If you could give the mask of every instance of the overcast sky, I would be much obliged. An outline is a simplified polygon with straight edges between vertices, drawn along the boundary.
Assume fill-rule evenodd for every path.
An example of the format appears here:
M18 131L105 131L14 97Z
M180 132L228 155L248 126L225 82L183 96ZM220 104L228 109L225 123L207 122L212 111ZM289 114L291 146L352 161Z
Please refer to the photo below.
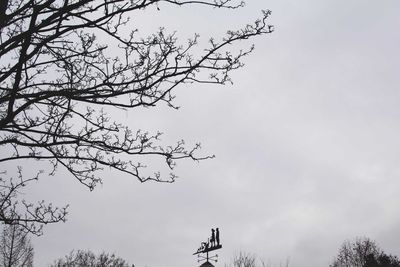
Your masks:
M62 171L57 177L45 178L31 188L30 194L53 200L55 204L70 203L70 212L67 223L47 226L42 237L34 238L35 267L45 266L74 249L113 252L140 267L186 267L199 265L192 254L209 235L212 227L220 227L223 249L219 250L220 259L216 266L224 267L238 251L250 252L277 266L289 258L291 267L328 266L344 240L364 236L374 239L385 252L400 255L400 94L400 33L400 2L396 0L373 1L357 0L324 1L248 0L245 8L233 11L200 7L169 7L164 5L134 17L132 22L144 36L162 25L169 31L176 31L183 41L197 31L205 42L210 36L219 37L228 29L237 29L259 17L262 9L272 9L271 24L275 25L275 33L235 45L234 49L255 44L256 51L245 60L246 67L232 74L234 85L218 86L203 85L183 86L176 90L178 111L161 106L143 111L122 112L115 117L132 127L165 132L163 139L167 143L185 138L189 145L199 141L203 144L202 153L216 154L216 159L200 162L181 162L176 171L180 178L173 184L140 183L130 177L113 172L106 172L103 185L91 193Z

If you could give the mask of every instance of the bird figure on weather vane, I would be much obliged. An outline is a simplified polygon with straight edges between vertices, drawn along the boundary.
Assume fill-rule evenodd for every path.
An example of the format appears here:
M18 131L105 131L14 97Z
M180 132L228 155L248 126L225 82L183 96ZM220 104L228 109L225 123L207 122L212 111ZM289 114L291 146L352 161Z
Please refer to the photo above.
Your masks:
M207 239L207 242L202 242L201 245L193 255L197 254L199 258L202 258L198 261L204 260L209 261L210 259L216 261L218 260L214 259L218 257L218 255L210 257L209 258L208 252L216 250L222 248L222 246L220 242L220 233L219 228L215 228L217 229L211 229L211 237ZM199 254L206 253L205 257Z

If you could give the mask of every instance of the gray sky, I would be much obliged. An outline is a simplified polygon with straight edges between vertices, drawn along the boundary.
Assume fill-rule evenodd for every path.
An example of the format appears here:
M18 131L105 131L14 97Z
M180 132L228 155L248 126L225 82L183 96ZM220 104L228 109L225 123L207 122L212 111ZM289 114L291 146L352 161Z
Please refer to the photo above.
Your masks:
M191 255L208 236L212 227L220 227L223 247L217 267L229 262L237 251L248 251L277 266L290 257L290 267L329 266L343 240L365 235L375 240L385 252L400 255L400 214L398 190L400 186L400 90L400 52L399 18L400 2L396 0L374 1L352 0L329 1L247 0L247 7L234 11L204 8L171 8L160 5L161 11L152 10L132 19L144 35L162 25L171 31L176 30L182 41L197 31L205 41L211 36L217 37L229 29L236 29L260 16L260 9L272 9L271 22L277 28L273 34L252 39L257 50L245 60L246 67L232 74L234 85L220 86L198 85L179 87L175 103L182 108L177 111L161 106L150 110L126 112L115 115L133 128L156 129L165 132L163 139L166 143L184 138L190 144L201 141L204 153L217 154L215 159L199 163L183 162L176 169L180 179L174 184L139 183L130 177L106 171L103 185L91 193L61 171L57 177L44 178L31 189L30 195L52 200L57 204L70 203L70 213L67 223L47 226L43 237L35 238L35 267L44 266L74 249L114 252L139 267L180 267L197 266L196 258ZM247 48L250 43L239 44Z

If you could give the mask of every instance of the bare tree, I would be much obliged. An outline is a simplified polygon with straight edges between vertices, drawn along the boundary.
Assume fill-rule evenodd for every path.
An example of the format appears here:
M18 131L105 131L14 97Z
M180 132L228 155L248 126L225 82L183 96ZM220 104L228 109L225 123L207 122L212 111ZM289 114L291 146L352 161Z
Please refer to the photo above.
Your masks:
M375 241L365 237L363 238L356 238L355 241L345 241L342 245L340 249L338 254L330 266L333 267L400 267L400 260L395 256L386 253L379 248Z
M8 267L33 267L33 257L34 253L33 248L27 234L20 226L16 225L5 225L0 238L0 262L1 266Z
M173 102L174 96L173 91L177 86L188 83L224 84L231 81L228 73L243 66L241 59L252 51L253 47L233 53L230 45L241 40L272 32L273 27L265 23L271 11L263 11L262 18L237 31L230 31L219 41L211 39L201 55L194 56L192 50L199 43L197 34L185 43L179 42L175 33L170 34L164 28L146 37L139 37L137 28L127 34L125 30L134 28L128 19L145 9L165 4L180 6L195 4L213 7L235 9L243 6L243 2L236 3L231 0L1 0L0 8L0 165L15 161L18 166L14 175L9 171L0 174L0 221L10 224L19 224L32 233L40 234L43 224L65 221L66 208L58 208L44 202L37 204L18 200L23 187L38 178L43 171L27 176L23 172L22 164L27 160L48 161L52 167L48 174L55 175L60 167L65 169L82 184L92 190L101 180L99 173L106 167L131 175L141 181L173 182L177 176L172 172L177 160L184 159L201 160L211 156L199 156L195 153L200 147L200 143L188 149L182 140L171 146L160 143L161 132L152 133L137 129L131 129L115 120L106 112L116 108L129 110L141 107L152 107L160 103L177 109ZM146 163L149 158L163 159L170 173L166 175L157 170L146 171Z
M367 261L367 259L371 254L374 258L378 258L382 253L380 249L377 245L376 242L368 238L356 238L355 241L345 241L340 248L338 254L333 262L330 266L333 267L364 267Z
M233 266L236 267L256 267L256 261L257 257L253 254L247 253L242 251L240 252L234 256L233 261Z
M256 263L259 261L261 267L269 267L276 266L271 263L266 261L265 260L258 257L254 254L252 254L247 252L240 251L240 252L235 254L233 258L233 267L255 267L260 265ZM288 257L284 263L281 262L279 265L281 267L288 267L289 265L289 259Z
M109 254L104 252L96 256L92 251L85 251L79 250L76 252L72 252L63 258L57 259L54 263L49 266L52 267L85 267L89 266L94 267L132 267L123 259L118 257L113 254Z

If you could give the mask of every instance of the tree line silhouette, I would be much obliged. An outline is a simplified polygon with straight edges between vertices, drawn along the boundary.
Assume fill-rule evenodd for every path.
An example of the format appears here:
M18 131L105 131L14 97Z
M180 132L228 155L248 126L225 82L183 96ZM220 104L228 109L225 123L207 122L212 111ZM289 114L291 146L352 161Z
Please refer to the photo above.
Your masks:
M341 246L338 253L332 262L328 267L400 267L400 261L396 256L386 253L379 247L375 241L365 238L357 238L352 241L346 240ZM0 266L5 267L33 267L34 257L34 250L28 234L23 227L16 225L5 225L0 235ZM114 254L104 252L96 254L89 250L78 250L69 252L66 256L54 260L49 267L134 267L134 265ZM273 267L273 265L253 254L241 251L233 256L233 261L229 264L224 265L228 267L256 267L260 265L262 267ZM289 267L290 263L288 258L285 262L280 264L280 266Z

